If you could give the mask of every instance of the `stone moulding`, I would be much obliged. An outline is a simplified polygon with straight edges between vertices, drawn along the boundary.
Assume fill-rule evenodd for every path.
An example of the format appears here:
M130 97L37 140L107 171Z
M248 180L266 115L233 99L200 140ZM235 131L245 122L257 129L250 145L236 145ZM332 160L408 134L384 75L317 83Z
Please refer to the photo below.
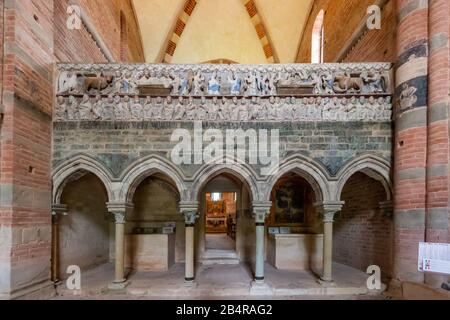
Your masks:
M57 65L58 76L54 117L55 121L110 121L114 120L139 121L147 120L168 121L319 121L390 121L392 117L392 94L391 63L367 63L365 64L323 64L311 65L303 64L281 65L135 65L101 64L93 65L61 64Z

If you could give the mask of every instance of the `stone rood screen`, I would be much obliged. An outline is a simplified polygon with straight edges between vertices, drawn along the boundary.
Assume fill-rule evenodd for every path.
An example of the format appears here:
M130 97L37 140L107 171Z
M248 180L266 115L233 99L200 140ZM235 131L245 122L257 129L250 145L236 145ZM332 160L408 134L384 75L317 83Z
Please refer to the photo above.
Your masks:
M58 73L57 94L54 113L54 121L211 121L236 122L360 121L383 122L392 120L392 98L393 90L392 66L388 63L364 63L362 64L328 64L256 65L180 65L88 64L84 65L72 64L61 64L57 66Z

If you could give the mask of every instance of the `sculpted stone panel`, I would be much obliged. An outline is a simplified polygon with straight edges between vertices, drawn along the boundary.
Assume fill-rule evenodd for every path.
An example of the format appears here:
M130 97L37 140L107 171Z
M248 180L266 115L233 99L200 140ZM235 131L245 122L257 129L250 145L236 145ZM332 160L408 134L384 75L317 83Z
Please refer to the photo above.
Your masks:
M78 65L66 64L58 66L59 72L54 121L105 121L112 120L135 121L149 120L166 121L319 121L390 121L392 116L390 64L370 64L276 65L237 65L233 66L217 65Z
M311 97L307 98L287 97L272 97L265 99L258 97L209 98L179 97L174 100L171 96L165 97L149 97L110 95L103 97L99 95L92 97L86 94L81 97L69 96L58 96L55 108L55 121L194 121L259 122L282 121L390 121L392 117L392 105L390 97L341 97Z

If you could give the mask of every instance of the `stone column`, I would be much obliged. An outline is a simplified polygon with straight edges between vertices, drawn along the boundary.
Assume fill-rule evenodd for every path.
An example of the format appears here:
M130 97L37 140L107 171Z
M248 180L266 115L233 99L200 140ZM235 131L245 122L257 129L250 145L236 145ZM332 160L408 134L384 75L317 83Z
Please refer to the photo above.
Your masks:
M126 284L125 269L125 229L126 215L128 210L132 209L132 205L128 204L116 203L107 203L108 211L114 216L115 226L115 276L112 284L109 289L121 289L125 288Z
M185 246L185 279L186 283L193 283L195 280L195 223L198 217L198 203L190 204L184 203L180 205L180 212L184 215L185 221L185 235L186 239Z
M449 178L449 106L450 84L450 46L449 39L450 19L449 15L450 9L450 4L448 0L429 1L429 50L428 71L429 75L428 100L428 144L426 180L427 186L426 218L425 223L425 242L440 243L446 243L450 241L449 224L449 205L448 201L450 197ZM439 289L443 283L447 281L446 277L434 274L425 273L425 283Z
M335 203L326 203L318 205L317 206L318 211L322 214L324 227L323 254L323 273L320 282L325 285L333 282L332 266L333 262L333 228L334 218L335 214L341 210L344 202L337 202Z
M271 203L267 204L253 204L253 212L255 220L256 232L256 236L255 265L255 283L263 283L265 279L264 269L265 259L265 221L270 213Z
M52 240L51 255L51 280L56 283L59 282L59 220L61 216L67 215L67 206L62 204L52 204L52 237L51 242Z
M429 25L428 18L428 1L405 0L396 2L396 15L398 19L396 40L397 44L396 78L395 129L394 165L394 223L395 227L393 280L404 281L423 282L423 274L417 270L418 256L418 245L425 240L426 183L428 120L428 64L429 48L428 29ZM390 284L396 286L395 282Z

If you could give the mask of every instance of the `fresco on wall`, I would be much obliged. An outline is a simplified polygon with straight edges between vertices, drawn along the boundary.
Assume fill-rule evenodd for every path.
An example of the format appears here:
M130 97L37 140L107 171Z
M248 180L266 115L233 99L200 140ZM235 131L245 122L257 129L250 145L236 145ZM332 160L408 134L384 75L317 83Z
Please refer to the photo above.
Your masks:
M296 184L292 182L287 182L287 183L275 189L275 199L274 203L275 209L275 223L288 224L300 224L305 222L305 206L304 202L305 196L305 191L302 185Z

